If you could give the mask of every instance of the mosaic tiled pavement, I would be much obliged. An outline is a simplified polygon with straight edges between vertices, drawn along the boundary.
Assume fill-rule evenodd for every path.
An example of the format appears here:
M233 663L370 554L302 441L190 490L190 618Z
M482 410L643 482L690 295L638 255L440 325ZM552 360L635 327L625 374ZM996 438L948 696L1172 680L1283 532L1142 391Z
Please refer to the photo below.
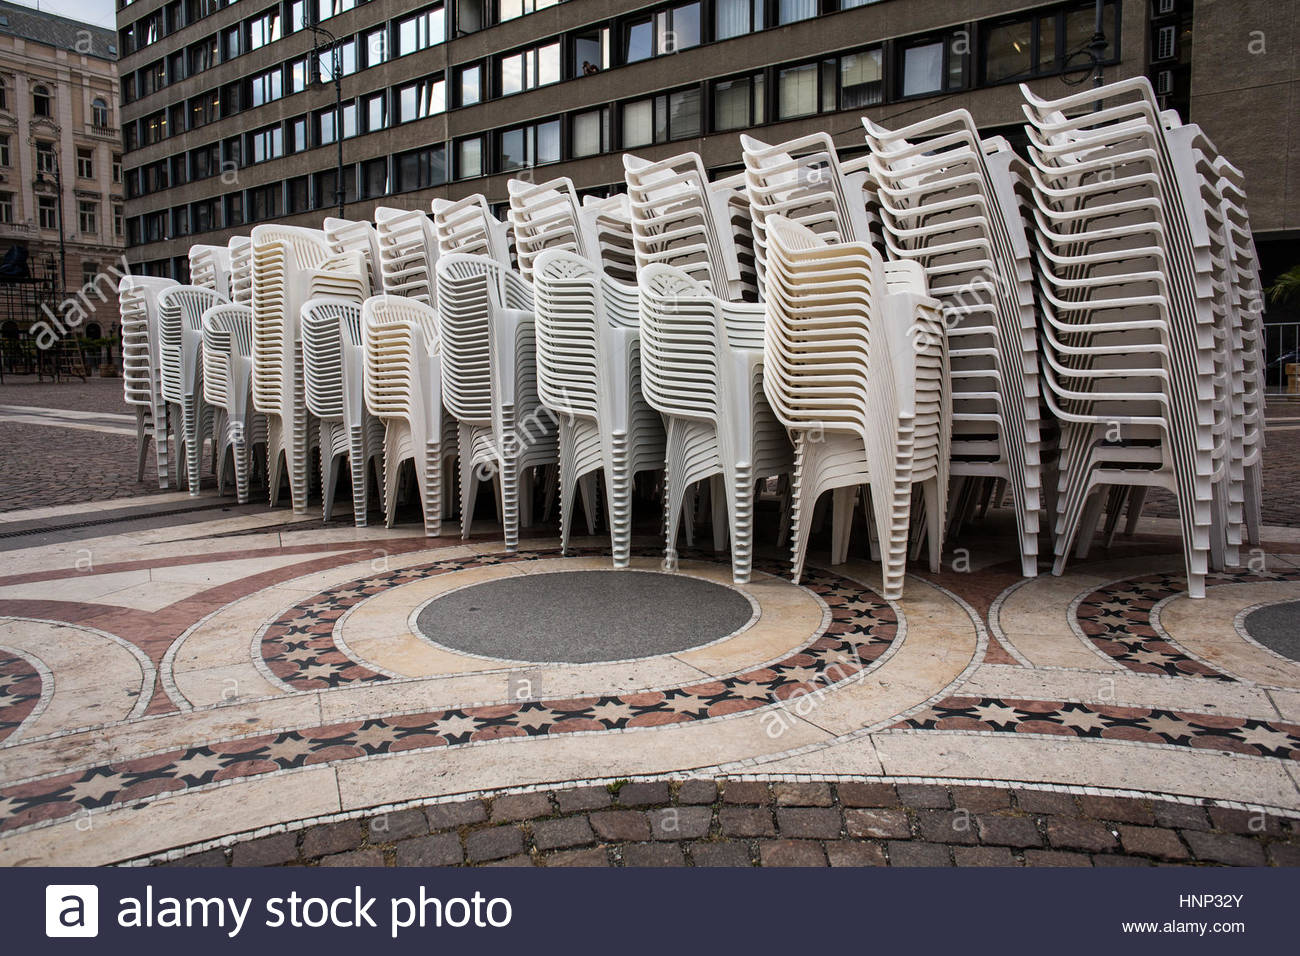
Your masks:
M1300 819L1300 665L1253 641L1239 626L1244 609L1300 600L1300 529L1271 525L1239 569L1211 577L1205 600L1184 595L1173 522L1156 516L1056 577L1020 578L1004 516L993 514L939 574L913 567L899 602L878 597L879 567L859 556L833 568L815 547L803 585L790 584L779 552L768 551L742 592L757 610L746 628L667 655L585 664L506 661L459 652L415 631L417 612L442 593L513 576L609 566L600 536L580 539L567 557L545 530L526 536L518 554L504 555L493 525L484 521L470 540L424 537L415 523L361 529L262 507L224 510L212 491L198 501L176 494L0 513L0 864L92 864L167 859L215 862L489 863L582 864L983 863L1120 862L1295 863L1295 821ZM690 551L678 572L732 587L725 557ZM658 834L656 819L680 809L693 822L679 837ZM633 567L660 570L654 537L639 537ZM630 795L674 782L617 826L604 815L630 812ZM990 817L967 837L951 821L967 810Z

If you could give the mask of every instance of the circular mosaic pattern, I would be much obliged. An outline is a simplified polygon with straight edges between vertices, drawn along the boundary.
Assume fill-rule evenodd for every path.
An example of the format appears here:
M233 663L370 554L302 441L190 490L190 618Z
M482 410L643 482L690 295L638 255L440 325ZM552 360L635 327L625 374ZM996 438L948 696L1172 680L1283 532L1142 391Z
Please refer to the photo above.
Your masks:
M1300 661L1300 601L1292 601L1258 608L1247 615L1242 622L1242 627L1251 638L1271 650L1292 660Z
M753 606L743 594L729 587L688 575L629 570L582 570L534 574L483 582L440 595L421 608L416 618L416 632L441 645L474 655L516 661L582 663L624 660L669 654L716 641L746 627L753 615Z

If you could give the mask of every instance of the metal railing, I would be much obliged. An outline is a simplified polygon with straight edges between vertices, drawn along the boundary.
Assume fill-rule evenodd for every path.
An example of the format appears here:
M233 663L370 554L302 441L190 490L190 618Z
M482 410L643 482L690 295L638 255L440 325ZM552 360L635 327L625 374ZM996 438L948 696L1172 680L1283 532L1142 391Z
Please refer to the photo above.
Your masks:
M1266 368L1265 389L1268 394L1286 394L1288 383L1286 366L1290 364L1300 364L1300 321L1287 323L1269 323L1264 326Z

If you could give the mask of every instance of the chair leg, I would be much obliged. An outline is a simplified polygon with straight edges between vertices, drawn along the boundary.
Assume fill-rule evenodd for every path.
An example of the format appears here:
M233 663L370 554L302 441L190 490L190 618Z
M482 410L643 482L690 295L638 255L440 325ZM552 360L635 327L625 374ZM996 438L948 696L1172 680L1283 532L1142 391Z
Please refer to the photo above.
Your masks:
M832 531L831 564L836 565L846 563L857 489L852 485L833 488L832 494Z

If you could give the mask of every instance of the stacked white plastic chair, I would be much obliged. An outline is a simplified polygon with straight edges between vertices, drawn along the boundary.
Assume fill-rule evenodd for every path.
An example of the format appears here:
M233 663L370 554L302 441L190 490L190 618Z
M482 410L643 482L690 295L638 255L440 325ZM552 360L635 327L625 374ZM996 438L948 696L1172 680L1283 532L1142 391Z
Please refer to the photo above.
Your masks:
M247 236L234 236L229 239L228 244L230 259L230 298L233 303L248 305L251 309L252 301L252 239Z
M380 259L378 236L375 225L367 221L357 221L326 217L323 224L326 237L334 254L349 253L356 253L360 255L365 267L365 272L369 288L376 293L381 288Z
M456 423L443 409L438 312L429 305L411 298L384 294L368 298L361 308L364 345L364 398L367 411L384 423L384 481L387 524L391 527L395 517L400 466L412 460L423 511L426 535L439 536L442 522L449 512L451 479L449 468L457 452Z
M268 417L268 458L267 477L271 506L277 504L283 468L288 472L294 513L306 514L310 480L309 467L311 450L319 435L304 400L301 343L301 307L304 302L317 295L342 291L347 282L315 283L319 269L333 253L322 231L288 226L256 225L251 235L253 339L253 396L255 409Z
M676 567L678 533L689 487L707 478L711 481L716 548L724 532L730 535L733 578L739 584L748 580L752 564L755 487L759 479L790 474L793 452L785 430L764 397L762 379L764 315L762 304L734 300L758 296L752 275L744 273L737 258L736 203L748 204L740 181L709 185L698 156L688 154L653 163L625 154L624 161L638 265L643 392L649 404L664 415L666 427L665 488L666 566Z
M532 524L533 468L558 464L556 417L538 400L534 310L532 289L510 266L506 226L493 218L481 196L457 202L434 200L434 224L440 252L437 268L444 404L458 422L462 534L469 535L479 482L493 476L499 482L501 515L507 552L516 550L520 525Z
M135 407L137 423L137 477L143 481L149 442L154 444L157 477L160 489L171 487L171 451L168 426L169 418L161 381L160 340L158 330L158 294L178 284L171 279L127 275L120 280L118 289L122 327L123 378L125 403Z
M796 462L793 544L794 580L800 579L816 501L827 490L837 499L831 563L845 561L852 508L846 506L860 485L870 487L871 510L880 542L884 597L896 600L902 593L909 548L914 490L923 495L930 568L939 571L948 480L950 416L944 328L938 300L926 295L923 270L913 262L884 263L870 244L849 242L831 245L805 227L778 215L766 217L765 297L767 313L763 386L776 414L795 436Z
M231 293L230 286L231 264L230 250L228 246L195 245L190 247L189 255L190 283L197 286L214 290L229 300Z
M206 441L211 437L215 456L219 446L214 431L214 408L204 400L203 379L203 314L211 308L228 300L214 290L195 286L175 286L160 291L158 299L162 394L173 417L173 429L179 436L185 455L177 457L176 477L179 486L182 464L187 477L190 496L200 494L202 452Z
M401 295L436 307L436 281L435 266L438 256L438 248L431 218L420 211L378 207L375 211L378 246L379 282L375 289L389 295Z
M1004 139L981 141L970 113L960 109L891 132L865 119L871 173L877 183L886 245L892 258L914 261L924 268L930 293L942 301L947 318L953 405L950 534L969 517L977 504L987 507L989 496L999 499L1005 485L1010 488L1023 575L1037 575L1038 538L1043 501L1045 438L1042 422L1032 260L1017 192L1025 170Z
M571 181L561 178L539 185L510 180L511 217L521 271L533 282L536 310L538 396L559 419L561 543L568 548L576 488L581 488L590 533L595 511L594 479L597 471L603 471L614 567L626 567L630 560L632 501L636 474L662 469L665 452L663 422L641 393L638 287L611 277L626 266L620 250L629 248L618 241L617 210L609 204L579 207ZM630 221L625 221L625 234L630 237Z
M244 504L249 502L250 479L256 470L255 457L257 448L266 449L266 417L254 411L252 404L252 312L249 306L237 302L213 305L202 315L203 361L203 389L205 401L215 409L214 434L216 449L215 458L219 493L224 491L228 462L233 473L238 503Z
M347 457L349 464L355 526L366 527L369 501L369 476L372 466L382 496L384 488L384 424L366 411L364 387L365 344L361 326L362 304L333 296L309 299L302 307L302 337L305 402L310 413L319 420L320 454L324 521L332 517L339 461Z
M1255 293L1233 268L1232 227L1227 227L1213 148L1195 126L1181 127L1161 114L1148 81L1140 77L1055 101L1042 101L1026 90L1043 295L1043 373L1047 398L1063 422L1054 572L1061 573L1072 545L1085 555L1108 496L1113 512L1134 487L1163 487L1174 494L1178 507L1190 596L1204 596L1207 567L1235 562L1241 537L1242 471L1231 466L1244 455L1244 402L1233 401L1234 391L1257 389L1259 376L1230 354L1248 340L1233 302Z

